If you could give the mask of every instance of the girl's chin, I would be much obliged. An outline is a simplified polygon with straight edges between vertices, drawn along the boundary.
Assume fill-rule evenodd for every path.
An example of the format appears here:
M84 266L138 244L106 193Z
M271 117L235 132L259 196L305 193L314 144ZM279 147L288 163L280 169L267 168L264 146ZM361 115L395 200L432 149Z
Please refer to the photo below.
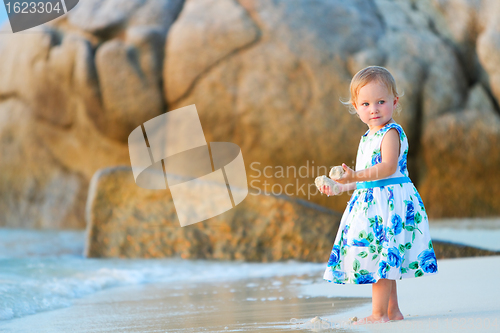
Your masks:
M376 126L377 125L382 125L390 121L390 119L378 118L374 119L370 119L369 122L374 125Z

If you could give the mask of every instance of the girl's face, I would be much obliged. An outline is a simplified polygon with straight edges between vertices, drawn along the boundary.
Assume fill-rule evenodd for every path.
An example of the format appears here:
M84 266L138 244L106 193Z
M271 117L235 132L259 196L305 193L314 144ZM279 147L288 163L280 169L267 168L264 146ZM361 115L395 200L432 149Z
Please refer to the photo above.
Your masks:
M377 130L383 126L392 119L393 110L394 110L397 104L399 97L394 98L394 97L385 86L377 81L372 81L364 86L360 89L355 103L353 105L362 121L369 126L370 130Z

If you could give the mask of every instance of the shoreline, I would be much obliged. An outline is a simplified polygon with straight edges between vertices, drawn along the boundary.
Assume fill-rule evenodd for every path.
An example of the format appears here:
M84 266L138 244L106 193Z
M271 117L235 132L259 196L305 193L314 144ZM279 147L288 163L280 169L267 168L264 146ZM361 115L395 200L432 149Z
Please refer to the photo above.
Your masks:
M355 316L361 319L371 313L371 285L338 285L321 280L321 272L292 276L253 278L231 281L192 283L154 283L142 285L117 287L75 300L71 307L36 314L0 322L0 332L29 332L36 326L38 332L109 332L113 331L142 332L230 332L321 331L321 326L310 321L318 315L322 320L323 329L338 329L359 332L444 332L497 332L499 327L500 307L498 303L499 291L492 276L500 274L500 256L470 258L438 259L438 274L417 278L397 280L399 304L405 318L401 321L357 326L348 325L349 318ZM473 288L468 284L471 280L475 282ZM484 328L488 322L490 328Z
M327 315L334 304L339 311L347 311L365 304L370 299L353 297L346 298L312 297L300 294L299 287L317 281L319 274L314 273L314 278L308 275L248 279L237 281L212 282L188 284L154 283L142 285L117 287L75 300L72 306L0 322L0 332L31 332L34 326L38 332L160 332L274 332L278 330L288 330L292 328L294 320L306 316Z

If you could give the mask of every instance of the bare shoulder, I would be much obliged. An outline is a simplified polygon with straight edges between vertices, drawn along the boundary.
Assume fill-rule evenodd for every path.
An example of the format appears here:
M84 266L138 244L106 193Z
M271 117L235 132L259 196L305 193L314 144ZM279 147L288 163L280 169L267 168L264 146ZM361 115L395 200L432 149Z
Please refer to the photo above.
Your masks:
M389 137L388 141L398 140L399 142L399 131L395 128L390 128L383 137L382 142L388 137Z
M393 149L399 151L401 146L399 131L395 128L392 128L387 131L382 139L381 145L381 149L382 151L384 146L387 150L391 150Z

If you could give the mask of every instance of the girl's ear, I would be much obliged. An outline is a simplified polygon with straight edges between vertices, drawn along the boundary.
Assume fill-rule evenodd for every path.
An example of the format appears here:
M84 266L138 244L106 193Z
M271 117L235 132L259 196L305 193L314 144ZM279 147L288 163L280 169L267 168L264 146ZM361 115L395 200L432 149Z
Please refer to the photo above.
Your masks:
M398 102L399 98L398 95L396 98L395 96L394 102L394 106L396 106Z
M355 102L353 102L351 103L355 110L356 109L357 110Z
M355 102L353 102L351 103L353 107L356 112L356 115L359 119L359 114L358 114Z

